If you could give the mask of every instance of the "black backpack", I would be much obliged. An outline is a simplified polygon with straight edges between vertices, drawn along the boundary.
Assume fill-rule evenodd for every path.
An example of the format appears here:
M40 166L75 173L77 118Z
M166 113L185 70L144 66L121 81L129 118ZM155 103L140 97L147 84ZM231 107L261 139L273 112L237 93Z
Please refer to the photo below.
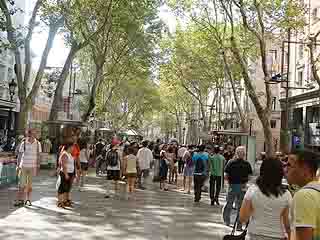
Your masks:
M197 173L203 173L205 171L205 167L204 162L201 157L198 157L195 162L195 168L194 172Z
M118 153L117 151L109 150L106 157L107 165L113 167L117 166L118 164L118 157L119 159Z

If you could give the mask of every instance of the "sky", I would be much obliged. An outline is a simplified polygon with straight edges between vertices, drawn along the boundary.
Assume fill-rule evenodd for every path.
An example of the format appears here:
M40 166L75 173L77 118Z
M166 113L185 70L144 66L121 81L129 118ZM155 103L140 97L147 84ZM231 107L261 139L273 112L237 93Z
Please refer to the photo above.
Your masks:
M52 67L62 67L68 54L68 47L65 46L63 36L61 35L57 35L54 42L53 47L50 53L48 60L47 66ZM47 32L36 31L33 36L31 44L32 49L35 56L33 60L33 69L37 69L41 60L41 56L47 39ZM167 6L162 6L159 10L159 17L166 23L169 28L170 32L174 32L176 28L176 18Z

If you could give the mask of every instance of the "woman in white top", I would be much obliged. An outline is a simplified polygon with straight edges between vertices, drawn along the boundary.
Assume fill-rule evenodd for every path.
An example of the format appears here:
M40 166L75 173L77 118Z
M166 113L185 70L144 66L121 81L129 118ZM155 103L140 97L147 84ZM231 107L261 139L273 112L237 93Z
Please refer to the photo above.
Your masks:
M128 183L128 192L130 193L134 192L135 188L135 183L137 175L138 162L138 158L134 155L134 151L135 152L133 147L129 147L127 150L128 155L124 157L124 171L126 175Z
M250 236L250 239L259 240L281 240L290 238L289 209L292 198L290 192L282 187L282 181L284 174L282 164L278 159L267 159L261 163L260 176L257 178L256 185L250 187L246 193L240 212L240 222L243 223L250 221L248 228L248 232Z
M82 191L85 183L85 178L86 178L89 165L89 154L87 142L84 141L80 143L80 162L81 168L80 173L79 190L80 191Z
M73 142L65 145L63 150L60 155L59 160L60 169L59 171L59 175L57 187L58 195L58 201L57 206L60 207L70 206L68 203L68 195L70 192L72 184L72 180L74 176L75 168L75 163L74 159L71 154L73 146Z

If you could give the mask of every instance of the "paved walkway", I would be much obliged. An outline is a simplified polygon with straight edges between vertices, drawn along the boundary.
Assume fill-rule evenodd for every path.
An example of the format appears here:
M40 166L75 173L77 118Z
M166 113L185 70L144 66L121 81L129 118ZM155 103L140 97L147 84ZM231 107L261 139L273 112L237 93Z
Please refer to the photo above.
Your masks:
M56 208L55 187L55 178L47 177L48 173L44 171L41 176L34 179L33 207L13 208L12 203L15 197L15 187L0 189L0 240L47 240L64 239L68 240L79 239L94 240L147 239L158 240L169 239L182 240L195 239L200 240L205 239L220 240L224 234L230 232L230 229L224 226L221 219L221 207L211 207L207 195L203 198L200 205L194 205L192 196L173 189L168 192L158 191L158 184L151 184L147 186L147 190L135 192L135 199L127 200L121 200L115 196L104 200L105 188L104 179L89 176L87 186L84 192L80 192L74 189L73 194L73 199L76 203L72 210ZM223 204L223 196L220 200Z

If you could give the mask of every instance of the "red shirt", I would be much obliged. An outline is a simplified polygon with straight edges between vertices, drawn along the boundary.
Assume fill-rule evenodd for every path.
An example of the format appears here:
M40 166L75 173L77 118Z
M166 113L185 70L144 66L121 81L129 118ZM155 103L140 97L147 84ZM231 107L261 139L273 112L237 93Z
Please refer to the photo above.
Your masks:
M75 143L72 148L72 152L71 153L72 157L76 160L78 160L80 156L80 148L78 144L76 143Z

